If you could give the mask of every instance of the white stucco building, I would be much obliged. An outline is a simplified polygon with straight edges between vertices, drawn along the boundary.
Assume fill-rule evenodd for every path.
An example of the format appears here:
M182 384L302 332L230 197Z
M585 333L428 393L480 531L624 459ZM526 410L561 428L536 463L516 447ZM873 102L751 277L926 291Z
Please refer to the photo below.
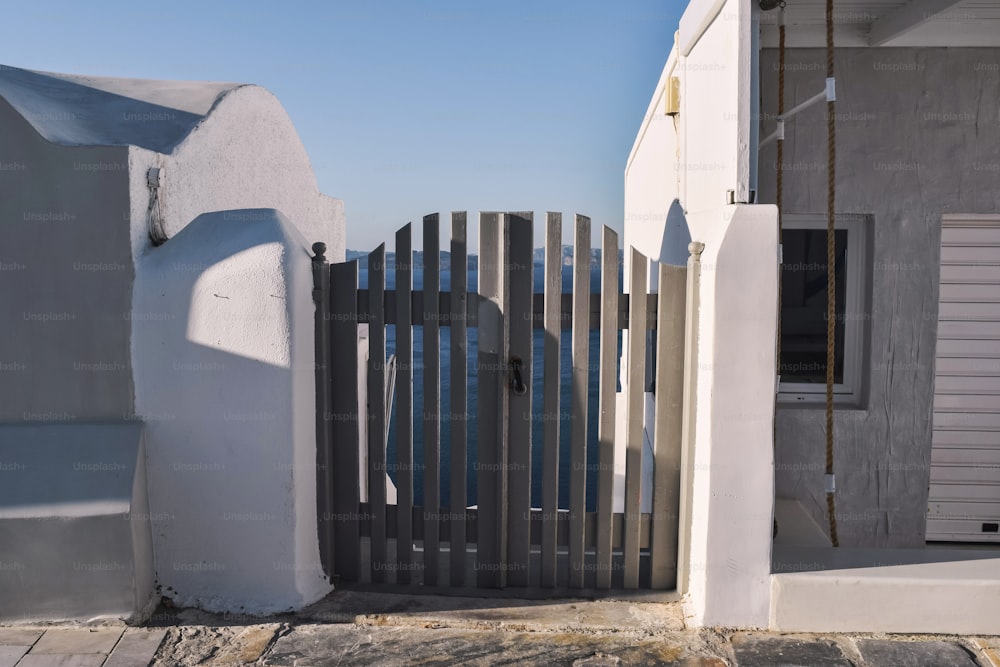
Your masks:
M823 380L810 370L825 351L825 322L814 298L816 276L826 285L827 120L825 99L785 120L782 252L778 244L775 141L765 140L776 128L778 89L778 9L763 11L758 1L692 0L680 23L674 44L629 157L625 178L626 243L661 261L683 261L688 241L704 242L695 406L688 537L682 533L680 587L695 624L819 631L999 632L994 607L1000 599L1000 551L956 549L940 542L996 542L1000 517L998 348L997 285L1000 272L1000 193L994 183L1000 157L1000 5L992 2L835 2L837 276L840 305L836 362L834 449L839 550L826 541ZM787 110L825 92L825 3L788 1L786 15L785 93ZM778 258L783 256L781 379L777 377ZM778 537L772 540L772 517L778 518Z
M259 613L296 608L322 597L331 587L320 565L317 534L314 354L310 245L324 241L333 260L344 257L345 226L342 202L319 193L309 159L285 111L270 92L252 85L132 80L56 74L0 66L0 267L4 268L0 304L6 323L0 335L0 621L110 616L140 618L164 595L181 605Z

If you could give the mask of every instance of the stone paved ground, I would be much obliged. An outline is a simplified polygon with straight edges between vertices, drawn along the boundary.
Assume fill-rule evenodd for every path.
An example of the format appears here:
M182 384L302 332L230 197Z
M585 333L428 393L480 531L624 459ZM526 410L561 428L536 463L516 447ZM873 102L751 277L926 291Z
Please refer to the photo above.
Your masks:
M164 629L129 628L123 625L111 625L84 626L14 627L0 628L0 667L144 667L150 664L168 631Z
M215 615L195 610L160 609L153 617L150 628L128 628L120 624L0 627L0 667L163 667L216 666L325 667L429 665L526 665L587 667L665 665L690 667L1000 667L1000 637L833 635L779 635L770 633L685 629L679 605L629 602L525 601L340 592L298 614L264 618L235 614Z

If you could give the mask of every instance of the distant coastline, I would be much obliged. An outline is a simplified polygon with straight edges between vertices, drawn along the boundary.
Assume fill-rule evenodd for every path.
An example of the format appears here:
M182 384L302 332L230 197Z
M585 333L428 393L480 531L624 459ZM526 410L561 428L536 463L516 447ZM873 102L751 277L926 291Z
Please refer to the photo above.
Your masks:
M366 270L370 252L347 249L346 254L346 260L359 260L359 266L360 270ZM592 269L600 268L602 259L602 249L590 249L590 264ZM451 271L451 253L447 251L440 251L440 267L442 271ZM422 270L424 266L424 251L413 251L413 269ZM574 258L573 245L563 245L562 250L563 266L567 265L567 260ZM533 260L536 265L543 265L545 253L544 248L536 248L533 252ZM478 271L478 254L468 254L468 267L470 271ZM394 267L396 259L394 252L386 252L386 262L389 267ZM619 267L623 261L623 251L619 249Z

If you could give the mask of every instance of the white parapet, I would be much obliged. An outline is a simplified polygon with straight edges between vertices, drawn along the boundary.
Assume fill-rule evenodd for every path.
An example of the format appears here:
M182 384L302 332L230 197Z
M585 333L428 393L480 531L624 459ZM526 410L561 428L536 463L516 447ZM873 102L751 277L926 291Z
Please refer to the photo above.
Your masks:
M138 263L133 314L136 411L146 421L153 530L158 584L177 603L211 610L265 613L296 609L317 599L331 589L319 561L316 497L315 385L311 262L306 242L286 218L275 210L255 209L204 214Z
M692 237L706 245L702 255L692 488L687 609L695 626L767 627L770 595L770 559L773 507L773 424L776 375L777 269L777 208L767 205L733 205L688 216Z

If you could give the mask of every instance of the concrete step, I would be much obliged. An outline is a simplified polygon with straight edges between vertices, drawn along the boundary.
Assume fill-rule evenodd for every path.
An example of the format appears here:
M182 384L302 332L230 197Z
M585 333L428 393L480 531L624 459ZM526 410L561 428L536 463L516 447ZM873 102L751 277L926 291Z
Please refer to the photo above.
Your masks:
M775 548L775 573L771 578L770 629L784 632L854 632L998 634L1000 630L996 609L1000 608L1000 552L990 551L931 549L867 549Z

